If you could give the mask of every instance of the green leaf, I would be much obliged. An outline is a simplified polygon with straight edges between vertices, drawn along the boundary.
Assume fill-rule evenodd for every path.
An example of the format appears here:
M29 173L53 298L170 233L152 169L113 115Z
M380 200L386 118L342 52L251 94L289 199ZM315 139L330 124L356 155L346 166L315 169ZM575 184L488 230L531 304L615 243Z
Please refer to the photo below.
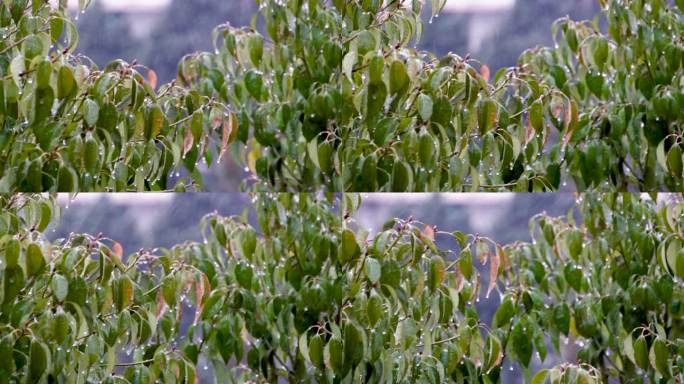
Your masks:
M149 109L147 122L145 128L145 136L148 141L155 138L159 135L164 124L165 118L164 114L161 108L157 105L154 105Z
M368 120L373 120L380 116L382 111L384 110L385 102L387 98L387 91L386 86L382 83L371 83L367 89L368 94L367 97L367 104L366 111Z
M649 366L649 351L646 339L644 335L640 335L633 344L634 348L634 354L636 365L640 368L644 370L648 370Z
M383 83L383 79L384 69L385 63L383 55L375 55L371 60L369 64L369 83Z
M84 164L87 171L94 175L97 173L97 169L99 162L99 144L95 139L92 134L88 133L84 144L84 155L83 153Z
M253 256L256 248L257 239L256 232L253 228L249 227L240 232L240 241L242 253L243 256L250 261L253 260Z
M329 142L324 142L318 145L317 155L317 159L319 167L323 173L328 174L332 171L333 162L332 158L333 154L332 152L333 150Z
M357 41L358 53L362 56L369 52L375 51L377 49L378 41L375 35L372 31L368 30L363 30L358 34Z
M75 277L69 281L67 301L76 304L80 306L84 306L88 293L88 287L87 283L83 278L79 277Z
M409 83L409 78L404 63L398 60L392 62L390 69L390 94L394 95L403 90Z
M395 288L398 287L401 281L401 267L397 261L393 260L387 260L383 262L381 273L381 283L384 285L388 285Z
M50 87L50 83L52 72L52 66L51 62L47 60L42 60L38 66L38 69L36 75L36 82L38 89L45 89Z
M607 40L604 38L598 38L593 41L594 52L593 50L593 57L600 71L603 71L606 65L607 57L608 59L609 48Z
M418 109L419 114L422 120L426 122L429 121L432 116L433 112L433 102L432 98L428 95L421 93L418 97L417 103Z
M44 48L42 39L38 35L32 34L27 37L23 44L23 48L24 54L27 59L31 60L38 56L42 56Z
M162 280L161 289L162 295L165 301L169 307L174 308L176 301L176 294L177 284L175 275L168 275Z
M573 263L567 263L564 269L564 276L568 284L577 292L581 292L582 282L583 278L583 274L581 269Z
M669 360L671 355L668 347L665 340L659 337L655 339L651 348L651 365L664 377L670 377L671 375L669 367Z
M535 375L532 379L530 384L543 384L547 381L546 380L549 375L549 370L547 369L540 369Z
M66 339L70 332L69 320L66 314L62 310L55 315L52 325L52 332L56 342L60 344Z
M344 346L342 340L336 337L332 337L329 341L325 347L324 352L324 357L325 365L335 373L339 375L343 373L344 363L345 363Z
M635 364L636 364L635 353L633 345L633 341L632 336L630 333L623 338L622 343L622 350L625 356L627 356L630 361Z
M578 258L582 251L583 247L583 237L582 233L578 230L572 230L567 233L567 241L569 253L574 260L578 260Z
M13 353L14 347L12 338L8 336L4 336L0 341L0 372L5 372L5 374L11 374L16 369L14 359Z
M43 232L47 228L50 223L52 216L52 208L50 204L46 202L42 202L40 206L40 221L37 228L38 232Z
M412 173L411 169L408 164L401 161L395 161L393 166L392 175L392 192L405 192L411 189L412 181Z
M63 276L59 274L55 274L52 278L51 283L51 288L53 293L58 301L63 301L66 299L68 292L68 280Z
M585 81L589 89L592 93L598 97L602 96L605 79L601 74L596 72L590 71L585 76Z
M321 169L320 163L319 160L319 154L318 156L319 150L318 141L315 139L309 142L307 146L308 153L309 157L313 163L317 168Z
M535 101L530 107L529 117L531 126L533 127L536 132L541 132L544 128L544 121L543 106L540 101Z
M435 255L430 258L428 274L428 286L432 292L436 292L442 283L445 275L446 265L443 258L437 255Z
M263 54L264 46L264 41L262 37L257 35L251 35L248 40L248 47L251 61L256 67L260 66Z
M679 145L673 145L670 149L667 156L667 161L668 169L671 175L675 178L679 180L683 177L683 167L682 150Z
M36 243L30 243L27 248L26 255L26 269L28 277L32 277L42 273L46 266L46 261L43 254L41 247Z
M472 254L469 248L464 248L461 252L459 259L459 270L467 280L470 280L472 276L473 268L472 264L473 260Z
M25 277L22 268L18 266L12 267L5 267L5 275L3 285L4 295L3 299L3 303L12 303L20 292L24 287L25 281Z
M8 240L5 246L4 260L6 268L12 268L17 266L19 257L21 250L21 244L19 240L13 238Z
M571 316L569 306L564 303L554 306L552 317L553 315L553 323L557 330L563 334L568 335L569 333Z
M493 100L489 98L485 98L480 102L479 109L479 120L480 134L484 135L493 129L497 123L498 111L498 107L497 103Z
M429 169L434 166L434 157L438 154L436 150L434 141L431 135L424 131L419 137L418 148L419 159L422 165Z
M365 332L359 326L352 322L349 322L344 329L344 363L351 369L363 361L366 350L366 339Z
M117 310L120 311L129 306L132 301L133 297L133 283L130 278L126 276L123 276L117 280L113 284L113 298L116 305Z
M404 351L410 348L415 343L419 329L416 321L410 318L407 318L399 322L396 332L395 337L399 345Z
M21 55L16 55L10 63L10 73L16 85L20 87L22 86L21 75L23 75L25 71L25 58Z
M511 346L521 365L526 368L528 367L531 360L533 348L532 343L532 339L526 327L522 322L518 322L513 328L510 337Z
M491 334L487 337L485 353L485 360L483 366L483 372L488 372L492 370L496 366L500 365L503 358L501 341L497 337Z
M262 74L252 70L245 75L245 86L247 90L255 99L260 100L261 98L261 94L263 86L263 78Z
M357 189L359 191L367 191L371 192L377 190L377 161L375 155L371 154L364 159L362 163L360 179Z
M60 68L58 76L57 92L57 96L60 100L68 97L72 95L76 89L76 84L73 72L70 67L65 65Z
M50 355L48 347L36 340L31 341L29 374L28 381L31 383L36 383L40 382L50 367Z
M361 252L360 247L356 239L354 232L346 228L342 233L340 237L338 256L340 263L345 264L350 262L358 258Z
M365 273L368 279L372 284L376 284L380 280L381 274L381 265L379 261L372 257L368 257L365 261L364 268Z
M366 306L366 313L369 320L369 324L372 326L375 326L379 320L383 318L384 312L382 298L374 291L371 295L367 301Z
M325 367L324 351L325 345L323 339L318 335L314 335L310 340L308 345L309 357L312 364L319 369Z
M84 103L84 120L89 127L93 127L97 123L99 115L99 105L94 100L90 99L86 99Z
M244 288L251 289L253 281L253 277L254 273L253 268L248 264L244 262L240 261L235 266L235 274L238 284Z
M344 56L342 64L342 72L353 82L353 71L354 67L357 63L358 57L356 50L352 49Z
M677 253L675 259L675 275L681 279L684 279L684 249L680 249Z
M308 340L306 332L303 332L298 339L298 347L301 354L305 359L307 362L311 362L310 355L308 347Z
M515 306L511 297L507 295L503 299L501 303L497 309L494 315L492 323L492 328L499 328L507 326L508 324L515 314Z

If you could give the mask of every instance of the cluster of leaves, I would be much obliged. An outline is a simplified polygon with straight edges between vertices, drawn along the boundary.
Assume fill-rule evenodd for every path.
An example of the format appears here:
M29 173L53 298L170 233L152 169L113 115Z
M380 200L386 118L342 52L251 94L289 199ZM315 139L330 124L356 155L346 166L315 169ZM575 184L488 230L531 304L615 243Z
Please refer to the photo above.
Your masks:
M500 70L490 82L488 67L452 54L440 58L408 48L420 35L420 1L379 1L345 2L263 0L259 2L267 37L251 29L220 26L215 32L215 52L190 56L179 65L179 80L234 107L241 125L236 135L243 144L241 157L256 178L272 189L297 191L325 189L330 191L555 190L571 178L579 190L598 188L606 189L677 190L682 188L681 118L684 101L682 94L682 13L666 1L603 1L610 35L603 36L597 26L566 20L556 26L564 30L556 49L535 50L523 56L519 67ZM442 2L434 0L432 10L438 12Z
M267 190L317 191L557 190L570 178L579 189L680 190L683 186L681 118L684 107L682 21L681 2L630 0L602 0L608 33L602 34L597 23L558 22L557 48L532 50L523 55L519 67L502 69L491 77L486 65L451 54L440 59L409 47L420 39L423 1L393 0L335 1L257 0L265 35L248 28L217 27L214 34L215 52L190 55L179 64L179 81L156 89L156 75L149 70L146 80L138 70L143 67L117 60L100 70L73 53L79 37L66 12L65 0L54 6L39 0L6 0L0 7L0 79L0 191L70 191L167 190L171 173L185 167L194 183L201 184L198 163L212 164L235 142L234 149L255 178ZM445 0L432 0L431 13L436 17ZM184 179L176 180L179 190L186 186Z
M590 195L578 204L582 225L574 224L573 210L566 219L539 216L530 223L534 242L500 245L482 237L442 231L410 219L389 221L377 234L370 234L353 222L353 215L361 202L357 195L330 196L254 194L260 231L248 225L246 215L226 218L212 213L203 222L205 241L182 243L168 250L140 252L124 257L120 244L101 236L77 235L50 245L42 233L56 208L49 199L19 195L4 199L0 242L2 297L0 312L0 378L10 381L74 380L142 383L195 381L197 364L210 364L221 382L313 382L336 383L423 382L501 382L504 362L519 364L532 382L604 382L611 377L626 381L677 383L684 372L684 309L683 202L658 205L646 198L629 195ZM531 364L535 349L540 362L547 360L547 341L557 353L565 336L582 345L576 360L532 374ZM475 302L497 290L502 299L491 323L480 318ZM457 245L453 248L440 248L441 237Z
M560 90L571 99L573 122L564 135L564 142L568 146L563 158L579 190L604 185L621 189L633 187L643 191L662 190L681 191L684 187L683 149L682 128L684 124L684 28L684 2L661 0L602 0L601 4L605 10L605 28L601 27L598 20L591 22L577 22L566 19L559 20L554 27L555 47L530 51L522 56L520 64L545 79L545 83Z
M195 367L184 354L176 349L176 318L181 316L182 307L174 305L192 288L195 293L203 285L202 275L198 271L165 258L154 256L144 250L132 255L126 264L122 259L123 250L119 243L101 236L73 235L65 241L49 243L42 232L59 209L54 200L20 195L1 198L2 214L0 218L1 279L0 312L0 382L79 382L146 383L156 381L193 383L195 376Z
M118 60L99 70L85 58L72 54L78 42L78 33L67 13L65 0L56 5L40 0L7 0L0 3L0 152L0 192L167 190L171 172L185 167L198 184L200 180L196 167L200 159L209 162L224 146L221 139L214 152L208 137L220 137L221 128L227 120L227 110L219 104L171 83L156 90L156 75L149 70L146 80L139 71L141 67ZM183 188L186 182L178 179L177 187ZM86 7L88 2L82 1L81 8Z
M179 64L179 80L231 106L237 113L240 129L234 134L245 146L239 146L244 163L258 179L274 190L382 191L497 190L502 189L535 190L555 190L561 185L561 164L557 149L548 150L552 122L563 130L565 113L558 118L544 117L546 107L561 105L563 99L557 90L542 86L532 77L513 69L501 70L490 83L489 68L474 61L451 54L440 59L408 47L420 38L422 1L335 1L258 1L267 37L249 28L219 27L215 32L215 52L189 56ZM444 1L432 1L433 16L441 9Z
M506 289L500 306L495 316L495 323L502 318L515 322L514 332L523 323L518 343L527 344L521 351L528 362L534 348L542 358L547 352L545 342L536 335L544 331L557 351L562 337L574 339L579 348L577 355L579 360L599 369L604 382L610 377L619 378L624 382L681 382L684 361L684 205L666 196L660 207L652 200L629 194L620 195L606 194L580 200L582 225L575 224L572 216L565 220L540 216L531 222L532 243L514 244L507 248L508 263L516 267L501 272Z

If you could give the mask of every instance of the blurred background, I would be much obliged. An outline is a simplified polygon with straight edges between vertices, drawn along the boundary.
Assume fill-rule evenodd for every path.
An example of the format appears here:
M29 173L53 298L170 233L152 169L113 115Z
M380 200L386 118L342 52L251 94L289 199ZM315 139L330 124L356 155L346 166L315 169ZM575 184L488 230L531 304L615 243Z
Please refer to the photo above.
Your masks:
M234 26L249 25L256 11L256 2L252 0L93 0L92 5L83 15L79 15L78 26L81 33L80 50L101 66L116 58L135 59L154 69L162 81L169 81L175 77L178 60L186 54L211 49L211 30L221 23L229 22ZM519 55L526 49L541 44L551 44L551 24L558 18L568 15L575 19L585 19L594 17L600 9L597 0L448 0L441 14L432 20L425 16L425 32L418 48L431 51L439 56L451 52L464 56L468 54L484 62L494 69L515 64Z
M255 226L255 217L249 194L235 193L140 194L78 194L72 199L66 194L59 195L59 201L62 208L62 218L46 232L51 240L68 237L71 232L96 234L100 233L121 243L125 254L131 254L143 248L170 247L183 241L202 241L199 222L204 215L214 212L227 215L247 213ZM531 217L542 212L555 216L563 216L575 206L575 195L565 193L543 194L502 194L362 194L363 204L354 218L360 226L369 229L371 233L378 232L387 219L412 217L417 221L436 226L439 230L450 231L458 230L466 233L486 235L499 243L511 243L517 241L530 241L528 223ZM482 320L489 323L500 301L498 294L493 293L488 300L483 295L475 304ZM564 361L574 361L576 345L571 342L562 344L562 356L550 354L542 366L549 367ZM505 383L522 383L521 368L505 365L503 373ZM455 240L439 235L436 240L440 247L458 250ZM200 369L201 382L211 382L211 369ZM482 273L483 286L487 285L487 267L476 264ZM533 371L541 367L541 362L535 357ZM193 316L185 316L184 327L189 325Z
M250 25L256 10L255 0L92 0L92 6L83 14L79 14L77 23L81 34L80 52L90 57L101 67L113 59L122 58L130 62L135 60L155 70L161 82L171 81L175 76L179 60L186 54L212 49L211 32L215 26L227 22L234 26ZM593 18L599 11L598 0L448 0L444 11L430 21L427 8L425 14L425 31L418 48L431 51L439 56L452 52L462 56L469 54L490 66L492 73L502 67L513 66L524 49L552 44L551 25L556 19L568 15L575 19ZM203 169L205 191L239 191L240 181L244 179L244 171L230 160L209 169ZM76 6L77 0L70 0Z

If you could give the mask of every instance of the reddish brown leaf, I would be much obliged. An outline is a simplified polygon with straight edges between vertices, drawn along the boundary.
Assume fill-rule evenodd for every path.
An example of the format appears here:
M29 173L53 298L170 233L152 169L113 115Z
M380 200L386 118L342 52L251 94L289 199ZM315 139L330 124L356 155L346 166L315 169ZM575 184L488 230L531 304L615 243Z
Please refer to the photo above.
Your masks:
M428 225L425 225L423 232L424 235L431 240L435 241L434 240L435 236L434 229Z
M183 154L187 154L192 148L194 143L194 138L191 130L187 129L185 133L183 144Z
M487 287L486 297L489 298L491 291L495 288L497 283L499 266L501 261L501 250L500 246L497 246L497 251L490 255L490 267L488 289Z
M500 258L500 263L502 266L504 271L509 269L511 266L510 260L504 250L500 245L497 245L497 252L499 252Z
M579 119L578 107L575 101L570 101L570 104L568 108L566 108L566 114L564 120L564 130L565 132L563 136L563 147L567 146L572 138L578 123Z
M456 274L455 283L455 288L457 292L461 291L464 285L465 280L463 275L460 269L460 267L455 268L455 276Z
M525 145L529 144L534 138L536 134L534 127L530 124L529 119L528 119L526 127Z
M157 75L155 71L151 69L149 69L147 73L148 81L150 85L153 89L156 89L158 81L158 79Z
M222 132L222 146L219 158L220 160L228 149L228 145L230 144L232 135L236 124L236 120L234 112L231 112L227 119L224 119L223 123Z
M119 258L121 260L123 257L123 248L120 243L116 242L118 241L113 241L112 250L115 256Z
M482 64L480 70L482 76L485 80L485 81L489 82L490 78L490 70L488 66L484 64Z
M162 290L160 289L159 289L157 294L156 303L156 317L158 321L164 314L165 314L168 309L168 306L165 301L162 294Z
M196 309L194 321L196 325L200 318L203 311L204 302L205 302L207 294L211 291L211 285L207 277L204 273L200 273L200 279L196 282L195 287L196 305Z

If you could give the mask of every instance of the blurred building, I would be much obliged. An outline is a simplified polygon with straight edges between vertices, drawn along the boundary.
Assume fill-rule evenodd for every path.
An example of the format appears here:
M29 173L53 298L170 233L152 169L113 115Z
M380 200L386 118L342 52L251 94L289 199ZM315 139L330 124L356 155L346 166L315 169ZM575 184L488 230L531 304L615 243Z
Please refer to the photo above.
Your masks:
M510 10L514 6L515 0L448 0L444 12L463 14L468 16L468 25L469 35L468 47L470 51L477 51L483 41L492 36L495 30L492 26L501 24ZM93 0L101 3L105 11L125 15L130 23L132 35L137 38L147 37L161 17L165 9L171 4L171 0ZM78 1L72 0L75 6Z
M468 48L469 52L475 52L479 51L484 41L494 36L497 30L496 26L502 25L506 20L515 4L515 0L448 0L443 12L457 13L462 14L467 16L468 41Z
M124 14L128 19L132 35L137 38L145 37L149 35L161 17L163 10L170 4L170 0L102 0L103 8L108 12Z

